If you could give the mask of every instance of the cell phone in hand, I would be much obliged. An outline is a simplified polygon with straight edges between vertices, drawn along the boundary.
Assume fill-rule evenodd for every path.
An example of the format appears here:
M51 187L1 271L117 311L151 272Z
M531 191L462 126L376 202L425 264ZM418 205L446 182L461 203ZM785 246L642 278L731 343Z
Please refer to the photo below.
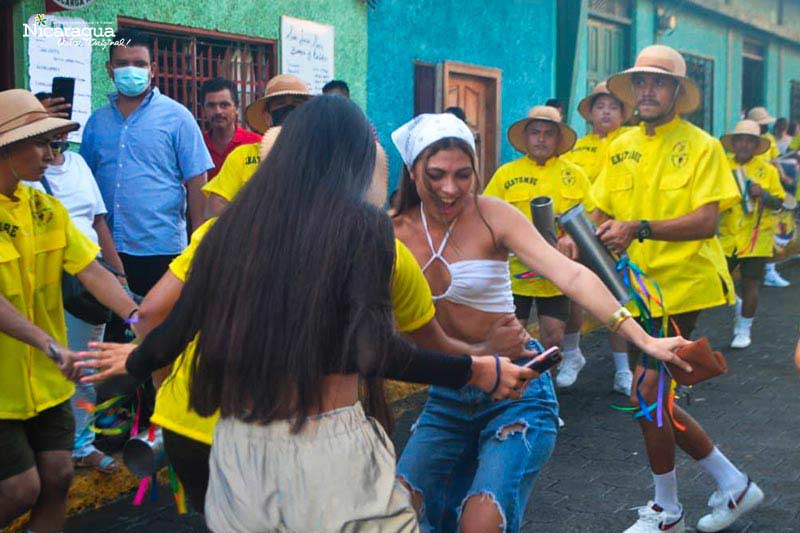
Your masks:
M524 365L524 367L530 368L541 374L549 369L563 359L559 346L553 346L535 357Z
M74 98L75 78L71 77L54 77L52 83L52 90L51 90L53 97L60 97L64 98L64 103L70 104L70 108L65 111L68 115L67 119L71 119L72 115L72 106Z

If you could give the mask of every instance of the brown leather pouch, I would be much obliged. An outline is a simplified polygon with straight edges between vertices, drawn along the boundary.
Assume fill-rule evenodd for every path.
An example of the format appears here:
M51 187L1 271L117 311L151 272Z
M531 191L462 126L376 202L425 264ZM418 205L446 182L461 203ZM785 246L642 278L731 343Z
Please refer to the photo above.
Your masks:
M676 353L679 357L690 364L693 371L689 374L672 363L667 363L668 370L678 384L688 386L696 384L726 373L728 369L726 360L720 351L712 351L708 338L704 337L678 349Z

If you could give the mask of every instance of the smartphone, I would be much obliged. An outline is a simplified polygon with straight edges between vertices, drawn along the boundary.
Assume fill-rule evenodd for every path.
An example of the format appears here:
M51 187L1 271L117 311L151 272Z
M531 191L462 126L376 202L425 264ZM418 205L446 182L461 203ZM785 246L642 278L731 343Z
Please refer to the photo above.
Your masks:
M54 77L52 81L52 90L51 90L53 97L63 97L66 103L70 104L70 108L66 111L68 115L67 119L71 119L72 115L72 107L74 96L75 82L75 78L69 77Z
M544 352L538 355L524 365L522 366L535 370L541 374L549 369L553 366L561 361L563 357L562 357L559 346L553 346Z

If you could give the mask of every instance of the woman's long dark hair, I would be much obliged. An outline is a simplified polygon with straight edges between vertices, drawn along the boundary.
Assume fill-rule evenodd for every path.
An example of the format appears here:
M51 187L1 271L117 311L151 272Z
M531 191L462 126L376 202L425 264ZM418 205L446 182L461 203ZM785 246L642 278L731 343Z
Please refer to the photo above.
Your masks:
M197 251L194 264L182 293L178 329L201 331L191 369L190 406L202 415L209 415L219 408L223 417L232 416L249 423L267 423L290 414L297 417L294 429L299 429L310 411L320 406L322 378L330 373L352 373L353 320L360 312L348 298L347 287L357 264L370 263L388 292L394 248L388 216L364 202L375 164L375 144L366 118L356 105L341 97L319 96L292 111L268 157L207 234ZM391 312L385 312L385 328L391 328ZM375 354L380 362L386 354Z
M475 178L474 195L475 206L479 216L489 231L496 248L498 244L492 229L482 212L477 202L479 176L477 171L474 153L469 145L464 140L452 137L448 137L439 140L424 149L417 157L412 167L422 160L427 164L427 160L439 151L449 149L459 149L469 156ZM406 165L403 165L400 183L398 187L398 206L395 216L402 214L411 209L420 205L421 201L409 169Z

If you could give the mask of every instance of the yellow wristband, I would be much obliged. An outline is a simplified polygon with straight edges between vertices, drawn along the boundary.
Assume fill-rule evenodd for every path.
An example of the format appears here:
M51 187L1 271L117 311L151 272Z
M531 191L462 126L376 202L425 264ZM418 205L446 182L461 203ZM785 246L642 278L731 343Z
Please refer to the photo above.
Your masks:
M628 309L624 307L620 307L612 316L609 320L607 324L608 329L613 332L617 332L621 326L624 321L633 316Z

